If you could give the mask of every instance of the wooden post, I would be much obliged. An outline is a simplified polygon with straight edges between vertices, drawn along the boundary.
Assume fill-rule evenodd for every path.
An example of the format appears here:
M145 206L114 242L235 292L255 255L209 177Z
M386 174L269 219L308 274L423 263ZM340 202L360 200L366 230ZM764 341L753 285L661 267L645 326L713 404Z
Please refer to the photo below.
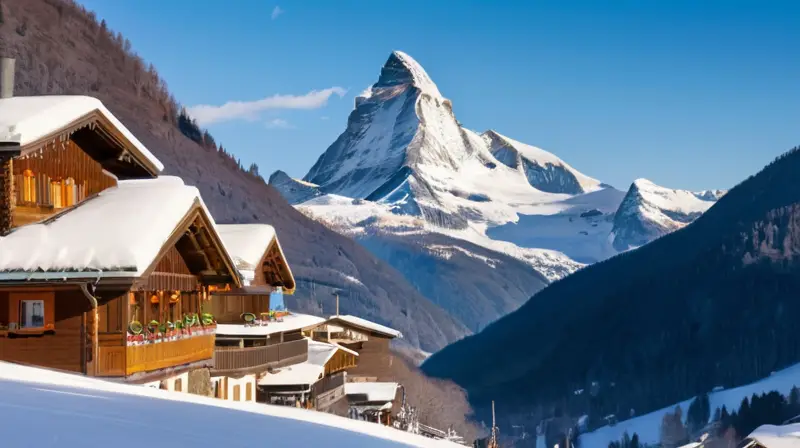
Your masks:
M13 163L11 155L0 154L0 236L4 235L10 231L13 226Z

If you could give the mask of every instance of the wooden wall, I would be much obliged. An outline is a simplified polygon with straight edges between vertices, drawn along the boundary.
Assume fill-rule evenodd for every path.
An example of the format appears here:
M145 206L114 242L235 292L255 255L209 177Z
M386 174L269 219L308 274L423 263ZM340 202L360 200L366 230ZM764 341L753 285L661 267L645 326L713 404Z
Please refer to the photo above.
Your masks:
M84 359L82 335L82 327L84 320L84 313L90 309L89 301L78 291L56 291L54 298L54 305L53 315L55 330L55 334L51 335L20 337L0 337L0 359L10 361L76 372L84 372ZM0 293L0 309L9 309L10 294L6 293ZM10 317L7 312L5 316L0 313L0 318L7 319L2 323L7 324ZM42 293L31 293L32 299L37 299L36 295L42 296Z
M243 323L241 316L244 313L254 313L258 318L260 313L269 311L269 295L247 295L243 296L231 295L212 295L210 311L215 317L218 323L227 324L234 324Z
M369 340L361 342L361 348L356 344L350 348L357 351L359 355L356 366L347 370L349 376L372 376L384 378L390 370L394 361L394 357L389 347L390 339L374 336L370 336Z
M49 144L40 152L17 158L13 163L14 197L15 205L14 214L14 225L17 226L40 220L66 207L72 206L105 189L116 185L116 180L104 174L101 165L84 152L74 141L70 140L63 144L59 141Z

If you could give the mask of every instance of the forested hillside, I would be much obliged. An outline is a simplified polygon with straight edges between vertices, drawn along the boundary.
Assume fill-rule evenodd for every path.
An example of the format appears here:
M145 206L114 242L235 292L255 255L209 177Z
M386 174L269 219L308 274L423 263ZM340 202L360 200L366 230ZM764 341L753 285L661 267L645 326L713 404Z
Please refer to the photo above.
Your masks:
M689 226L638 249L585 268L538 293L519 310L489 326L484 332L452 345L433 355L422 367L428 374L453 379L468 390L472 404L484 407L491 399L497 400L501 414L530 421L560 413L575 416L589 413L592 427L599 424L602 417L614 413L621 419L668 405L719 386L730 387L770 375L774 371L800 361L800 340L797 336L796 316L800 314L800 263L800 184L796 181L800 166L800 149L790 151L728 193L706 213ZM486 354L485 361L476 369L475 354Z

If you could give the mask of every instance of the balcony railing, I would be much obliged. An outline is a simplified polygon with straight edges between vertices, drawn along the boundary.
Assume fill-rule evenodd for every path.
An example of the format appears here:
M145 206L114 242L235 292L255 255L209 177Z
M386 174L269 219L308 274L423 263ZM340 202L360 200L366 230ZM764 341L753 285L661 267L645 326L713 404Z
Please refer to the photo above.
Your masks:
M136 346L127 346L126 351L126 374L130 375L140 372L145 372L207 360L213 359L215 338L214 334L210 334L172 341L164 341L159 343Z
M308 339L299 340L260 347L239 348L235 347L216 347L214 354L214 369L213 374L220 375L236 372L267 370L269 368L277 368L306 361L308 357Z

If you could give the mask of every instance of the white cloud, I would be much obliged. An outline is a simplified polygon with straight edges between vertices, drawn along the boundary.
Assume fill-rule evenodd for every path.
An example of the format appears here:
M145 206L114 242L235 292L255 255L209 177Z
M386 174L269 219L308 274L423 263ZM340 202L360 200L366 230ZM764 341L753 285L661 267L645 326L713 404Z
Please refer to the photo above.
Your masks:
M335 94L342 98L347 91L340 87L332 87L327 89L312 91L304 95L275 95L258 100L246 102L238 101L230 101L220 106L208 105L196 105L186 109L199 125L208 125L214 123L239 119L255 120L260 112L268 110L287 109L302 109L307 110L320 108L326 105L330 97Z
M266 127L270 129L293 129L294 127L287 121L283 119L277 118L272 120L271 120L266 123Z
M272 20L276 20L279 16L285 12L285 11L278 6L276 5L273 10L271 14L271 18Z

